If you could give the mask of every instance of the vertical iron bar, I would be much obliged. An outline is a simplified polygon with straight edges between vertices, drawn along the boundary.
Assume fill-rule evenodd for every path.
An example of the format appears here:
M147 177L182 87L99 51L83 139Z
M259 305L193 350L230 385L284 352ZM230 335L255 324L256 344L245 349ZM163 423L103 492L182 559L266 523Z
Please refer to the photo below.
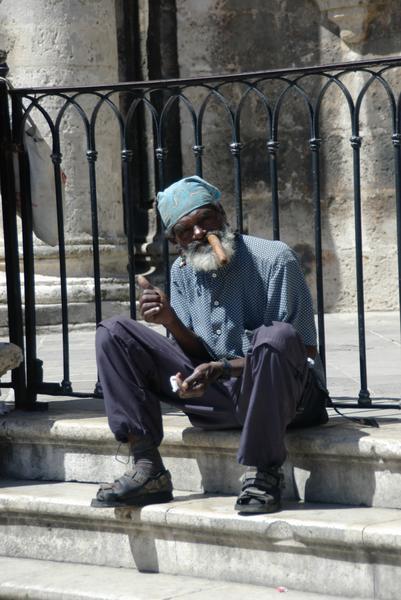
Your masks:
M324 308L323 272L322 249L321 209L320 178L320 146L321 140L317 138L311 138L309 142L312 155L312 169L313 191L314 221L315 247L316 280L317 302L318 326L319 354L323 364L324 370L326 373L325 336Z
M203 155L204 146L200 144L197 144L192 147L195 157L195 171L197 176L202 177L203 175L202 155Z
M398 278L398 291L399 299L400 321L400 338L401 336L401 133L394 133L392 138L394 149L395 177L395 189L396 211L396 221L397 243Z
M232 155L234 159L235 181L235 195L236 215L236 219L237 229L241 234L243 231L243 218L242 195L241 168L241 160L240 156L241 150L244 145L239 142L234 142L230 144L230 150Z
M63 380L61 383L62 391L66 393L72 392L72 388L70 379L69 356L69 334L68 311L67 279L66 264L64 226L63 203L62 189L61 170L62 155L60 149L59 133L54 131L53 148L51 158L53 162L56 197L59 250L60 284L61 298L62 322L63 363Z
M98 324L102 319L101 289L100 280L100 264L99 241L98 215L97 198L96 171L96 163L98 152L92 148L88 148L86 154L88 162L89 172L90 195L91 213L92 235L93 261L94 282L95 302L95 314L96 324Z
M17 176L19 177L22 227L23 254L24 274L25 322L26 357L26 369L27 393L26 404L33 406L36 402L36 385L41 382L41 372L38 371L36 336L35 276L34 271L33 224L29 162L23 144L22 105L20 99L14 95L12 99L13 129L13 137L14 147L18 149L18 165Z
M358 406L371 406L371 400L367 385L366 343L365 334L364 295L363 268L362 243L361 197L360 166L360 149L362 141L361 137L357 135L353 135L350 139L351 145L353 149L353 169L354 191L354 211L355 231L356 253L357 302L358 314L359 357L360 369L360 378L361 388L359 393Z
M86 154L88 162L89 174L90 196L91 213L92 235L93 263L94 290L95 296L95 315L96 325L101 322L102 318L101 283L100 282L100 264L99 241L98 215L97 196L96 163L98 154L95 148L94 135L94 131L91 130L91 137ZM103 397L102 390L98 375L94 390L94 397Z
M123 192L125 209L127 222L128 265L129 285L130 307L130 315L132 319L136 319L136 300L135 277L135 231L134 200L132 190L130 172L130 164L133 158L133 150L129 149L123 149L121 153L123 168Z
M11 147L11 139L10 116L8 102L8 93L6 81L0 81L0 186L2 198L4 242L7 295L8 320L9 336L10 342L17 345L24 351L22 305L21 294L17 227L16 220L16 203L14 169ZM12 385L15 395L15 408L20 409L27 408L26 401L26 391L25 366L23 362L20 366L12 371Z
M160 190L164 190L165 186L165 179L164 175L165 161L167 154L167 149L162 147L157 147L155 151L158 164L158 181ZM168 241L163 235L163 260L165 279L165 283L164 287L167 297L170 298L170 277L169 254L169 250Z
M277 164L277 151L280 144L275 140L272 139L267 142L267 146L269 154L270 173L272 202L272 218L273 240L280 240L280 233L279 210L278 187Z

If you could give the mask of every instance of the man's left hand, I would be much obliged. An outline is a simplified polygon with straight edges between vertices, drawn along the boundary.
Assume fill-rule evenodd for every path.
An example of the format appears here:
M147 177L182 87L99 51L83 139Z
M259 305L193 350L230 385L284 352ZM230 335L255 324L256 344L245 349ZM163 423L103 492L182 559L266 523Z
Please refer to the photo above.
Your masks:
M207 386L216 381L223 373L224 368L222 362L212 361L213 362L203 363L196 367L191 375L185 379L183 377L181 373L176 373L176 380L179 387L178 394L181 398L199 397L203 396L206 390Z

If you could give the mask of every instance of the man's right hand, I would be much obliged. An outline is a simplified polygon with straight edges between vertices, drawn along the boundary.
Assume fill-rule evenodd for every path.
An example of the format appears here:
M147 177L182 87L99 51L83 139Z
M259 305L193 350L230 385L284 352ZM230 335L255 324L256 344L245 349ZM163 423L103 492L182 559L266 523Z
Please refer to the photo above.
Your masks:
M210 359L209 354L200 339L196 336L194 332L185 326L176 314L169 301L165 293L160 289L155 287L144 277L139 275L137 279L139 285L143 291L139 301L140 311L141 316L146 322L163 325L171 333L175 340L185 353L191 356L205 360Z
M139 302L141 317L147 322L157 324L161 324L167 327L171 324L175 317L175 314L164 292L160 289L153 286L144 276L140 275L137 277L138 285L143 289Z

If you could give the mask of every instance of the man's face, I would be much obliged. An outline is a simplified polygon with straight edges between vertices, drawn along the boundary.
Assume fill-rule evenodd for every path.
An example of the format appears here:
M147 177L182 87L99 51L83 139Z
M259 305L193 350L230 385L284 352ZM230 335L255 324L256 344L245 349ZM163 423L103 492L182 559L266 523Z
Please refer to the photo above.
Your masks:
M220 239L221 244L228 260L231 259L234 253L234 235L229 228L227 224L224 212L215 207L210 205L195 210L180 219L174 227L172 232L175 240L185 253L186 261L193 267L195 271L210 271L219 269L221 265L207 240L207 234L212 233L216 234Z
M181 218L176 224L173 229L173 235L178 245L185 249L192 243L195 242L203 244L207 244L206 234L210 232L221 231L225 223L225 218L224 213L212 206L208 205L195 210Z

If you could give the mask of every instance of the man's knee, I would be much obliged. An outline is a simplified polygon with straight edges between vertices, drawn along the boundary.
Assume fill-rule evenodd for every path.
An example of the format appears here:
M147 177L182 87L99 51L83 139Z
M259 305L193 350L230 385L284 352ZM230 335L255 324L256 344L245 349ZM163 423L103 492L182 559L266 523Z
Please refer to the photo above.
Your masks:
M276 353L284 356L293 364L298 368L302 368L306 360L306 354L305 347L299 334L291 324L283 322L273 322L272 326L261 326L255 333L253 341L253 350L263 347L267 347Z
M117 315L103 320L99 323L97 327L98 329L103 328L109 330L113 330L117 328L129 328L134 327L138 323L129 317L120 315Z
M137 324L134 320L124 316L116 316L104 320L99 323L96 330L96 349L97 353L108 350L120 340L127 342L130 339L137 328Z
M113 341L108 328L104 327L101 322L96 329L95 344L97 358L101 353L107 353Z
M291 324L283 322L273 322L273 324L269 326L263 325L256 330L253 341L253 346L255 347L266 344L271 346L278 351L285 351L289 345L297 341L298 335L295 329Z

